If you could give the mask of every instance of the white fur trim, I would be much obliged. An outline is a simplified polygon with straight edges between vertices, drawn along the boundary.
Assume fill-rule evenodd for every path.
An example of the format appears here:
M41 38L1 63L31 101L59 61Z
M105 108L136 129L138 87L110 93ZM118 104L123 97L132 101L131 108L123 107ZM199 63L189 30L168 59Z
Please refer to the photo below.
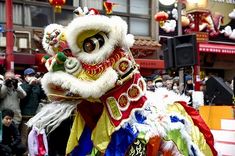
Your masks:
M33 126L38 128L39 130L40 131L45 128L47 133L49 133L56 129L61 123L63 121L68 118L71 114L76 108L78 103L80 103L80 101L67 101L61 102L63 101L57 101L59 102L54 102L46 105L33 117L27 122L27 125L28 127L32 127Z
M111 68L108 68L101 77L94 81L88 81L80 80L73 76L61 71L55 72L50 72L44 75L44 76L41 81L42 85L43 88L46 94L52 93L51 92L51 91L49 87L48 87L50 83L54 84L61 87L66 90L70 91L71 93L80 95L83 98L90 98L88 97L98 98L105 94L108 91L114 87L118 77L117 73Z
M44 49L48 54L53 55L55 54L54 50L52 49L52 45L51 47L48 43L46 43L47 38L46 40L47 33L51 33L52 32L56 29L62 30L60 31L62 32L64 31L64 27L61 25L53 23L54 24L51 24L47 26L46 27L44 30L44 35L42 40L42 44Z
M125 40L124 38L122 45L123 43L124 48L128 49L133 46L133 45L135 41L134 36L131 34L127 34Z
M105 16L99 15L86 15L88 16L83 16L75 18L68 26L66 30L66 36L69 46L76 57L83 62L91 64L98 63L102 62L103 61L109 57L116 46L125 47L128 45L126 41L127 30L127 26L126 22L119 17L115 16L114 16L110 18ZM108 39L106 43L99 50L89 54L89 53L84 52L78 47L77 43L77 39L82 32L87 30L95 30L107 33L108 37Z

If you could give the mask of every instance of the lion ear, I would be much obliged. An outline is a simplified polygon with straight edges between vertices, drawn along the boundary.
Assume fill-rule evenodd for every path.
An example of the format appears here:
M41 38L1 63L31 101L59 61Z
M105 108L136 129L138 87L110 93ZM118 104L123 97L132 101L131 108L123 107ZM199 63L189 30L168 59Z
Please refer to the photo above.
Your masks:
M121 18L117 16L112 16L111 18L113 26L114 26L115 34L116 32L117 36L119 36L118 40L121 41L121 46L123 46L123 47L128 49L129 48L133 46L134 42L135 42L134 37L132 34L127 34L128 25L127 25L126 21L125 21Z
M129 48L133 46L134 42L135 42L134 35L130 34L127 34L125 38L125 40L123 44L123 45L125 48Z

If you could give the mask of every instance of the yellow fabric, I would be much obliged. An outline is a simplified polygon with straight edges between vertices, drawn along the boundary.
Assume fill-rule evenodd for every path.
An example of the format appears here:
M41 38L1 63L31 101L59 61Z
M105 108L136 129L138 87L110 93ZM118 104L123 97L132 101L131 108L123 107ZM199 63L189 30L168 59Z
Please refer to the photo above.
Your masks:
M92 75L92 76L86 73L86 71L82 70L80 70L82 71L78 73L80 74L75 75L76 77L82 80L90 81L95 80L97 80L100 76L102 74Z
M67 144L66 150L66 154L67 154L71 153L74 148L78 145L78 140L79 140L82 133L85 125L85 121L84 120L78 111L75 116L70 134Z
M95 147L101 152L104 153L110 141L112 133L116 130L115 129L113 125L111 123L106 109L104 109L100 118L98 122L97 121L97 125L94 129L92 133L92 137L91 138Z
M235 116L234 110L232 106L202 106L200 107L199 108L199 112L201 116L204 120L210 129L221 129L221 119L234 119L234 114Z
M206 142L206 141L203 134L200 131L198 127L194 125L193 121L189 115L188 115L183 106L178 103L174 103L176 104L170 105L169 106L167 110L170 112L176 112L185 117L187 121L188 121L193 125L195 126L190 127L191 129L191 131L189 135L191 136L191 138L196 145L198 145L199 148L202 153L207 156L213 156L212 152L210 148Z

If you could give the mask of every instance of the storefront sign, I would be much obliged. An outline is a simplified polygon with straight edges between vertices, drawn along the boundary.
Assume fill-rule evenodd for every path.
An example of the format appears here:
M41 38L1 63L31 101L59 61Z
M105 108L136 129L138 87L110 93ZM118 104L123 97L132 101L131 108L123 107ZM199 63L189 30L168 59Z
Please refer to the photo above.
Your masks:
M204 32L197 32L196 35L197 42L208 42L209 37L208 33Z
M162 60L148 59L135 59L136 63L140 65L140 68L144 68L159 69L164 69L164 61Z
M214 44L206 43L200 43L199 46L199 51L202 52L212 53L227 54L231 54L235 55L235 46L231 45Z

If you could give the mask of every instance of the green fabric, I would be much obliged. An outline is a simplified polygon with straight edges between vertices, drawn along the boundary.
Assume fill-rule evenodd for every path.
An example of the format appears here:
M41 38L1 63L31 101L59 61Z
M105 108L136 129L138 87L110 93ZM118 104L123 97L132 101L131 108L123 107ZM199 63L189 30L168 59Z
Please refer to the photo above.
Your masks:
M90 156L102 156L102 154L97 148L93 147L92 151Z
M53 72L60 71L65 71L64 64L60 64L56 63L57 64L54 64L52 68Z
M67 56L62 52L58 52L57 55L57 59L62 62L65 62L67 58Z
M44 91L42 89L40 84L33 84L31 85L26 82L23 82L21 85L21 86L27 94L27 96L25 98L21 99L20 105L21 109L21 114L24 115L29 116L33 116L35 115L41 99L46 97L45 96Z
M148 140L145 139L146 134L144 132L140 132L137 137L143 144L147 144Z
M43 58L47 60L48 59L51 57L47 55L44 55Z
M170 141L168 140L172 140L175 143L177 147L180 151L181 154L185 156L189 155L189 153L187 143L185 139L183 138L179 129L174 129L176 130L172 130L168 132L167 137L165 137L165 140Z

